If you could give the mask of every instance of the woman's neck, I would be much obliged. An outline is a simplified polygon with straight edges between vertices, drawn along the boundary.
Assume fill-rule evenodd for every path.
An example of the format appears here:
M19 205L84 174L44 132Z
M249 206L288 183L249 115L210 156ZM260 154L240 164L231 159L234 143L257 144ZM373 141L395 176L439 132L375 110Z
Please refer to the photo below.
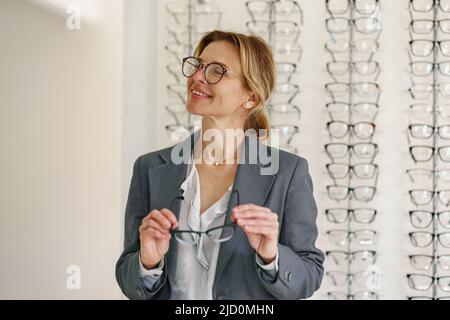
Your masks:
M196 148L197 150L195 157L196 160L208 165L235 164L239 162L242 146L245 136L243 128L243 124L219 122L219 121L204 117L202 120L202 127L200 136L198 142L200 148Z

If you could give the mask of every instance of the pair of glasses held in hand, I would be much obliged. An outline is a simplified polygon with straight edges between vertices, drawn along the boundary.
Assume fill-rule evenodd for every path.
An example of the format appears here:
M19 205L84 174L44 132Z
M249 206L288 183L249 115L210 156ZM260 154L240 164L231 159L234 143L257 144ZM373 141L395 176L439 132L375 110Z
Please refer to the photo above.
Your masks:
M178 228L170 230L171 235L173 235L178 242L185 244L191 245L195 245L199 240L203 233L211 240L218 243L221 243L229 240L233 237L236 226L234 222L232 223L227 223L223 225L216 227L211 228L204 231L187 230L179 229ZM236 190L232 190L232 196L236 194L236 207L240 204L239 196L239 192ZM175 202L180 201L184 201L184 197L180 195L173 200L172 205L173 209Z

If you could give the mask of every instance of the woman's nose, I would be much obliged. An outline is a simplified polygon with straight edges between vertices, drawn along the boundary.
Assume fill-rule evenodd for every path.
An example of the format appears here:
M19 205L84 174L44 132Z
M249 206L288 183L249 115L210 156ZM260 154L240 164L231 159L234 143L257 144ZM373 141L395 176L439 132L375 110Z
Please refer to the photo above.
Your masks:
M192 76L192 79L195 81L202 82L200 83L206 84L207 82L205 78L204 65L200 66L196 73Z

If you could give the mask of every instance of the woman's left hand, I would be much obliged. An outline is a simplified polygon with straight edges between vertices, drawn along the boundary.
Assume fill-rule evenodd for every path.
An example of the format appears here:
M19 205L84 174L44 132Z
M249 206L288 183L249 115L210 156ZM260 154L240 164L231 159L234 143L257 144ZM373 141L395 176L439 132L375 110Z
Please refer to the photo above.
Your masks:
M250 244L256 251L262 260L267 264L271 262L275 259L277 252L279 226L277 214L272 212L269 208L263 207L252 204L243 204L233 208L231 217L233 221L241 227L242 227L248 238Z

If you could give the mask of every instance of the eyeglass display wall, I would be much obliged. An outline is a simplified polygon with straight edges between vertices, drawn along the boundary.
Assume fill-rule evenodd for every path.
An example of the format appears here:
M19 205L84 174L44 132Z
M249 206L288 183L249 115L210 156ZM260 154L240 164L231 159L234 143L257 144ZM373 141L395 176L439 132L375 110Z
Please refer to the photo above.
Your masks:
M193 116L188 113L185 108L187 95L186 86L186 80L182 74L181 69L181 62L183 58L192 55L196 45L205 32L220 28L222 13L214 2L207 0L181 0L179 1L168 2L164 5L166 10L165 15L167 18L165 28L167 29L169 42L164 47L166 52L170 57L166 64L166 71L170 76L170 80L166 87L167 89L169 103L165 107L166 112L171 116L171 122L167 124L165 128L169 136L170 142L175 143L182 141L189 136L192 131L194 124Z
M220 20L202 20L200 28L212 28L218 25L221 29L247 33L255 32L266 38L272 47L277 64L277 91L268 104L271 125L298 129L281 131L281 146L307 159L314 186L314 193L318 208L317 224L319 231L317 246L326 252L325 275L320 289L311 299L404 299L415 296L433 297L431 288L425 291L411 289L408 274L418 273L433 277L445 276L448 252L445 246L445 225L448 207L441 202L446 201L447 193L438 191L450 189L445 183L450 180L445 160L445 149L436 149L435 160L414 163L408 146L433 146L432 140L436 139L436 148L445 147L446 124L450 124L450 79L445 75L448 46L445 20L450 18L450 13L444 12L448 1L417 0L416 5L432 4L433 10L425 12L412 12L414 20L433 19L434 2L438 16L431 34L414 34L411 30L410 1L336 0L257 1L245 0L209 1L192 1L192 6L204 7L203 12L221 12ZM167 85L177 84L181 92L187 81L181 72L182 58L191 54L196 42L192 36L190 51L187 32L195 30L185 10L166 0L157 0L158 31L155 56L156 64L156 92L154 114L156 150L172 145L187 134L194 119L189 119L183 104L185 96L168 91ZM415 189L433 191L438 208L413 205L409 191ZM428 125L436 128L428 140L411 137L409 125ZM434 239L437 250L435 258L432 245L417 249L411 242L409 233L422 231L429 234L417 234L418 239ZM411 255L426 255L431 257L414 257L414 264L435 261L436 273L432 273L433 263L425 270L418 270L411 265ZM431 68L435 78L410 75L412 68L419 73ZM415 135L428 132L429 127L411 127ZM439 281L435 278L437 297L449 295L439 288ZM420 98L431 90L428 100L412 99L412 94ZM416 22L414 28L425 28L425 22ZM426 194L421 192L414 194L419 202ZM438 103L433 111L433 95L437 95ZM409 211L423 210L415 213L412 225ZM188 8L189 1L181 0L182 7ZM429 217L431 212L432 223L428 226L425 218ZM165 49L170 45L178 48L171 52ZM411 61L432 63L410 65ZM301 131L290 139L289 132ZM418 147L417 158L424 155ZM437 42L431 41L436 30ZM427 225L425 229L417 228L419 224ZM433 161L437 163L433 176ZM422 57L429 50L434 52ZM437 221L437 230L432 229Z
M409 63L407 68L412 81L409 90L412 102L409 107L408 141L411 158L413 164L406 172L410 180L409 192L411 203L410 217L411 229L409 236L412 249L409 256L411 270L406 275L409 287L408 299L450 299L450 209L450 143L450 103L450 1L413 1L409 2L410 21L409 26L410 38L408 50Z
M267 105L271 122L271 128L279 130L280 136L280 148L293 153L299 153L294 139L299 132L299 123L301 116L301 107L296 102L300 88L297 77L300 67L300 63L303 49L300 43L301 26L303 25L303 11L300 5L299 1L291 0L251 0L245 2L246 8L252 20L246 22L248 33L259 36L266 40L270 45L274 54L276 66L276 79L277 81L274 92Z
M327 231L332 250L325 251L330 268L326 273L326 279L334 289L326 293L329 299L378 299L377 288L377 271L374 267L377 256L376 245L378 233L371 225L377 214L377 210L371 203L375 196L378 177L378 166L375 161L379 146L374 142L376 124L375 120L379 109L380 87L377 81L380 74L380 64L374 59L379 46L378 40L381 33L380 10L380 2L376 0L368 1L355 1L325 0L326 8L329 15L324 22L330 39L326 42L325 47L331 57L331 61L327 62L326 69L333 82L325 83L325 88L331 99L325 106L330 119L326 125L330 140L325 146L325 150L330 159L326 166L327 171L333 183L327 186L328 197L336 202L336 206L325 210L326 218L333 224L333 228Z

